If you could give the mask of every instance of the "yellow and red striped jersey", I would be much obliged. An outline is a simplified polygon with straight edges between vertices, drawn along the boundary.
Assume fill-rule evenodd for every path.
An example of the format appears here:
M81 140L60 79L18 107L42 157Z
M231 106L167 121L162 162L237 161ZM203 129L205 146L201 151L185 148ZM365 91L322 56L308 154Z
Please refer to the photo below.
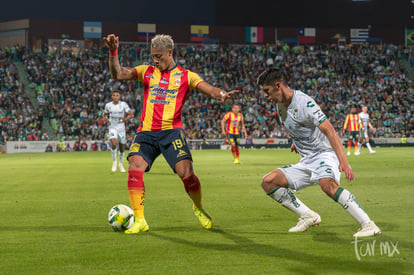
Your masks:
M182 119L182 109L190 91L197 88L200 83L204 81L195 73L185 69L177 65L173 69L161 72L156 66L147 65L141 65L134 68L136 73L136 79L144 84L144 93L142 113L140 120L141 124L137 131L159 131L178 128L183 128Z
M235 114L232 112L227 112L224 118L225 122L226 120L227 125L226 129L226 133L229 134L239 135L240 133L239 127L244 118L243 117L242 113L236 114Z
M348 114L344 123L343 129L345 130L352 131L359 131L360 127L362 129L364 128L362 124L361 120L358 114Z

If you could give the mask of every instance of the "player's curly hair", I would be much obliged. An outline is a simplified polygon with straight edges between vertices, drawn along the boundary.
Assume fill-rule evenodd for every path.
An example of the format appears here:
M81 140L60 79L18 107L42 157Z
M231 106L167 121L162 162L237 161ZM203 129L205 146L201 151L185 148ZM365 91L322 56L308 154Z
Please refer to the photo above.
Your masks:
M280 82L287 87L288 83L288 76L278 68L269 68L264 71L258 76L257 81L257 85L272 85L276 82Z
M174 42L171 36L169 35L161 34L157 34L151 41L151 48L164 49L173 49L174 47Z

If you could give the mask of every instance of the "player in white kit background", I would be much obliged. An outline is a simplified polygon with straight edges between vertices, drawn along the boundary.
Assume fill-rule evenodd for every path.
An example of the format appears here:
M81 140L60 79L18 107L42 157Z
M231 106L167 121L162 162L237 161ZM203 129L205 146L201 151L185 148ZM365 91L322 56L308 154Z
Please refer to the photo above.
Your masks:
M111 95L112 101L105 105L105 109L103 113L103 117L104 121L109 121L109 140L110 144L113 163L112 168L112 172L116 172L118 166L121 172L126 172L123 166L124 154L125 147L126 141L126 137L125 122L132 118L132 113L127 103L120 100L120 91L116 90L113 90ZM117 165L117 146L119 150L119 165Z
M362 112L359 113L359 116L364 127L365 128L361 129L360 135L361 139L358 148L358 152L360 152L360 150L363 145L363 141L365 141L365 145L366 145L370 153L373 154L377 152L373 150L372 150L371 146L369 142L369 129L371 129L375 134L376 130L370 122L370 117L368 113L368 109L366 105L362 107Z
M297 225L289 229L289 232L304 232L308 227L320 224L321 218L318 214L310 209L302 202L296 196L290 189L299 190L310 186L319 184L322 190L330 197L344 208L354 219L360 223L362 228L353 237L365 237L380 234L380 230L363 209L353 194L339 186L341 172L343 171L347 180L351 182L354 178L354 174L346 158L341 140L326 116L312 98L300 91L295 91L289 88L287 76L278 69L271 68L266 70L258 77L257 82L261 87L265 97L277 104L279 116L282 124L291 137L293 142L290 150L299 153L301 159L299 163L282 167L272 171L263 177L261 185L265 192L273 199L296 214L300 217Z

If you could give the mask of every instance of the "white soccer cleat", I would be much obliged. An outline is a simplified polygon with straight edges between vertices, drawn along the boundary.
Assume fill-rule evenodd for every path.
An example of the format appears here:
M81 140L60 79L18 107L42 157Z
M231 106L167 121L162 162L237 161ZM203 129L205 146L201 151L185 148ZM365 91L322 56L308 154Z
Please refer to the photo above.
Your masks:
M112 170L112 172L116 172L117 168L117 163L113 163Z
M347 152L348 157L350 155L352 154L349 152Z
M120 164L119 167L120 172L125 173L126 171L123 166L123 165Z
M360 152L355 152L354 155L360 155Z
M373 150L369 152L371 153L369 154L375 154L377 152Z
M309 211L303 216L298 219L298 221L297 225L291 228L290 228L288 232L303 232L305 231L311 226L315 227L321 223L321 219L320 215L315 212L311 210L312 211Z
M368 237L381 234L381 230L379 228L374 222L375 221L370 221L364 226L356 233L352 236L355 237Z

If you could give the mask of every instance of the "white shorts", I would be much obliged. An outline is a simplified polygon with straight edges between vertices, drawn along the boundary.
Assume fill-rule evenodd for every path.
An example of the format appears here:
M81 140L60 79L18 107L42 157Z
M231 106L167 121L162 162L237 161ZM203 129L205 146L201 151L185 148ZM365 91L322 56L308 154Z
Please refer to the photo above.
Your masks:
M364 127L364 129L361 129L360 132L360 136L361 138L365 138L369 137L368 132L368 127Z
M111 139L116 138L119 143L124 144L126 143L126 135L125 130L123 130L116 128L109 128L109 139Z
M339 162L334 152L324 152L310 159L304 160L296 164L283 167L279 169L284 173L287 178L289 184L289 188L294 190L298 190L314 185L319 184L319 180L322 178L332 178L336 180L339 185L340 179Z

